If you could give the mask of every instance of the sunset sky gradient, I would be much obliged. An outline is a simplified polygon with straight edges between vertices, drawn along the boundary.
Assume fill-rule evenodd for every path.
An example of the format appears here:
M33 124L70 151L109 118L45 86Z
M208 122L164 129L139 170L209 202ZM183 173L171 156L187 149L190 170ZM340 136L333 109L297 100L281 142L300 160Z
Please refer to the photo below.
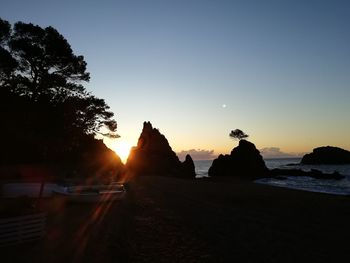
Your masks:
M158 0L92 1L35 1L1 0L0 17L12 23L17 21L30 22L45 27L50 25L57 29L68 41L77 55L84 55L92 79L85 87L97 96L104 98L116 116L120 140L135 145L142 128L143 121L149 121L164 134L175 151L198 149L214 154L229 152L236 144L228 135L231 130L238 128L246 132L259 149L296 153L307 152L318 146L331 145L350 150L350 30L350 1L330 0L289 1L285 0L261 1Z

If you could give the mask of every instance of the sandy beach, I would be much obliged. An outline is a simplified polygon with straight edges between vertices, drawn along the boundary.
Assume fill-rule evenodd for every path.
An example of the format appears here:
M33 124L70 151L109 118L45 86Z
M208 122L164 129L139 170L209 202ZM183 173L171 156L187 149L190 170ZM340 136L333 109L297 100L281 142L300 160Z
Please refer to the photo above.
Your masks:
M163 177L144 176L136 178L129 183L127 197L122 201L97 205L67 204L58 199L44 201L43 206L49 212L48 221L48 230L45 239L39 242L14 247L0 248L2 262L299 262L303 261L316 262L337 262L350 256L348 245L350 215L349 208L350 201L349 197L305 192L256 184L249 181L230 179L212 181L206 180L191 180Z

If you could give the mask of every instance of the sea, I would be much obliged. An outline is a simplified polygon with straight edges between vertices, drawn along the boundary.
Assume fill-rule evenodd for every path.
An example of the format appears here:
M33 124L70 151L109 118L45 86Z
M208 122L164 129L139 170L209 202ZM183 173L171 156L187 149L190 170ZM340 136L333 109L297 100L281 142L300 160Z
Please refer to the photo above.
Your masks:
M310 177L300 176L296 177L290 176L286 176L284 180L279 179L265 178L254 181L257 183L272 185L272 186L289 188L314 192L318 192L339 195L350 195L350 165L304 165L300 164L301 158L277 158L275 159L264 159L266 166L270 169L278 168L283 169L300 169L305 171L309 171L312 169L316 169L325 173L332 173L336 171L345 176L345 178L340 180L327 179L317 179ZM197 177L198 178L208 177L208 170L212 164L213 160L194 160Z

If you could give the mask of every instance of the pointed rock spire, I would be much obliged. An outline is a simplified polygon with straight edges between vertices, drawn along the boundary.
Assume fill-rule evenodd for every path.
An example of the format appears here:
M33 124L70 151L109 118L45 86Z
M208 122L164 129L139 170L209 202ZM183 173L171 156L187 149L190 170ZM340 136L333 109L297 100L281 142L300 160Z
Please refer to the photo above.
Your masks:
M158 129L154 128L150 122L144 122L142 131L138 141L137 146L132 149L126 165L127 169L134 174L141 175L163 175L168 176L189 177L194 178L195 174L194 165L191 157L187 158L184 165L180 162L176 154L172 149L168 141L164 135L160 133Z

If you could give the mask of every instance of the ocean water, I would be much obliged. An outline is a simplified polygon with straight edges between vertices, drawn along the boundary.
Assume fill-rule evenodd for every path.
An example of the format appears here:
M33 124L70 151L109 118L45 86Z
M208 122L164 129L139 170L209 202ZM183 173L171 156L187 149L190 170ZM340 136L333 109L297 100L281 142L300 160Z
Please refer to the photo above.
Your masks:
M305 171L309 171L312 169L316 169L326 173L332 173L336 171L345 176L345 178L341 180L322 180L309 177L300 177L286 176L284 180L267 178L257 180L256 183L268 184L279 187L283 187L302 190L315 192L319 192L340 195L350 195L350 165L300 165L301 158L281 158L279 159L265 159L266 166L270 169L278 168L285 169L300 169ZM196 169L197 178L208 177L208 170L212 164L212 160L200 160L194 161Z
M259 183L282 187L308 191L340 195L350 195L350 165L304 165L300 164L301 158L295 158L291 159L285 158L287 159L265 159L266 166L270 169L276 168L287 169L300 169L305 171L309 171L312 169L316 169L325 173L329 173L338 172L346 177L340 180L332 180L316 179L311 177L299 176L301 177L286 176L284 180L267 178L258 180L255 182Z
M210 167L212 164L213 160L194 160L196 175L197 175L196 178L208 177L208 171Z

